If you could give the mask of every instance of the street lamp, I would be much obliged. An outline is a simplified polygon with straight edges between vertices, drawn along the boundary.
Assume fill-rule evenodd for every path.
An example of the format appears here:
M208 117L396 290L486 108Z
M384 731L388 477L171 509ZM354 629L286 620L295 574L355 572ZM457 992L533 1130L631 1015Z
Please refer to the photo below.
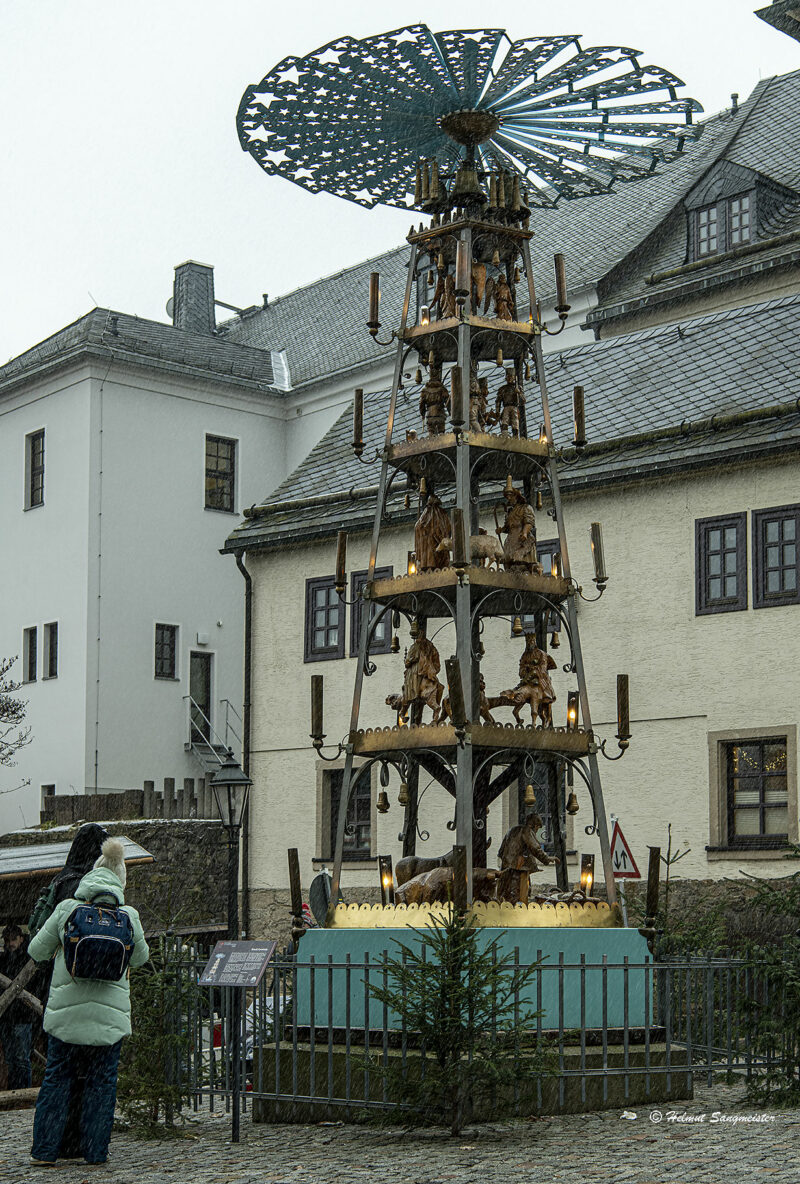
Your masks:
M238 896L239 834L242 824L252 781L242 770L229 748L222 764L212 778L211 783L221 821L228 835L228 940L237 940L239 931Z
M239 836L252 783L234 758L232 750L228 749L220 767L211 779L211 783L220 818L228 838L228 941L239 941L238 882L239 850ZM229 1018L228 1046L231 1051L233 1097L231 1142L239 1143L240 1113L241 1051L242 1045L241 1020L241 1000L239 988L229 988L231 999Z

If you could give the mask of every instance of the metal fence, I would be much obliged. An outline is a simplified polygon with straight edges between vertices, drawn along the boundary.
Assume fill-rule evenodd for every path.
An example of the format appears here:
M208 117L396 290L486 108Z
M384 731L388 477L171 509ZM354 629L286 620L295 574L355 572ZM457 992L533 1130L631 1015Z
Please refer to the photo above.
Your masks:
M800 1018L775 986L774 968L739 958L692 955L640 962L566 963L562 954L557 962L536 964L527 998L515 997L515 1014L536 1013L523 1025L518 1054L523 1060L534 1052L542 1058L542 1072L521 1076L508 1103L518 1113L573 1111L690 1096L696 1078L712 1082L715 1074L738 1074L748 1078L779 1066L797 1064ZM230 989L200 988L197 983L205 959L185 947L170 966L179 1007L174 1020L183 1038L166 1074L196 1109L206 1098L210 1106L231 1108L234 1055L238 1055L242 1110L251 1105L264 1120L303 1120L394 1108L385 1071L425 1073L431 1054L408 1023L374 998L369 986L386 986L390 972L384 961L298 962L285 954L273 962L257 989L242 991L235 1009Z

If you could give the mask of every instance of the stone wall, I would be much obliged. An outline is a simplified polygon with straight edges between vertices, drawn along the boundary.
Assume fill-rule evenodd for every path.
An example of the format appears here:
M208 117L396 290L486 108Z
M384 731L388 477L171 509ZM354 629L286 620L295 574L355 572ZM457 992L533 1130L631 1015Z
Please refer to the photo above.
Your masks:
M800 917L769 912L756 903L754 886L742 880L677 880L670 882L667 923L671 933L690 935L693 944L700 948L715 932L721 939L735 942L748 941L758 942L779 941L782 935L795 933L800 925ZM251 892L251 937L277 939L281 949L289 942L291 931L290 899L288 889L256 889ZM633 927L643 924L646 883L631 882L625 888L629 923ZM380 890L376 888L342 889L346 902L378 904L380 900ZM786 891L789 887L789 877L766 881L772 886ZM663 916L665 894L662 882L659 901ZM543 880L536 883L536 888L554 887ZM597 897L604 898L603 884L598 884Z
M670 883L665 917L665 888L662 881L659 898L660 914L659 923L679 939L685 933L691 944L699 948L716 939L737 945L743 943L766 944L780 941L782 937L795 934L800 926L800 915L778 912L758 902L756 886L742 879L712 880L676 879ZM643 916L646 883L630 883L626 889L630 925L639 922ZM760 881L787 894L792 886L792 876Z
M113 835L124 835L155 855L155 862L129 868L125 900L139 910L146 931L225 923L227 914L227 843L221 823L204 820L175 820L153 821L134 820L107 822L107 831ZM49 881L50 876L32 876L12 881L0 881L0 919L26 922L38 894ZM0 846L25 846L58 842L71 842L77 832L78 826L18 831L0 837Z
M250 937L254 939L277 939L281 949L288 945L291 935L290 892L286 889L251 889L250 906L251 928ZM344 889L342 894L347 903L355 902L376 904L380 902L380 889Z

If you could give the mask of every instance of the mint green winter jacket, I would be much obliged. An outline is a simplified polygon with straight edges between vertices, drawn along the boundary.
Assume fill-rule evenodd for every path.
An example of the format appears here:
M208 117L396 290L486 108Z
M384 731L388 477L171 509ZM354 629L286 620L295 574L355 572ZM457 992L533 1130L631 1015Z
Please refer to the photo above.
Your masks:
M64 1042L77 1045L108 1046L131 1034L129 981L127 974L115 982L73 979L66 968L62 944L65 923L79 901L86 901L100 893L113 895L120 905L124 905L124 892L119 878L106 867L89 871L81 880L75 892L75 898L62 901L30 942L28 953L35 962L45 962L55 955L53 975L43 1023L44 1030ZM148 959L149 952L138 913L133 907L125 906L133 925L134 945L130 964L132 968L143 965Z

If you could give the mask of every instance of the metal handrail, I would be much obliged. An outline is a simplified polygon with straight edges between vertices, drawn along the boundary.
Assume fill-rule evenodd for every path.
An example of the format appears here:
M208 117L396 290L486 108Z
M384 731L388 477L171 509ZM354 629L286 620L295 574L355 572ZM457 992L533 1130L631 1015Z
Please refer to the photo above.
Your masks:
M241 735L230 722L229 717L231 711L238 721L243 731L243 719L229 699L225 698L219 701L220 706L225 705L225 739L226 747L230 747L228 740L229 733L233 735L238 747L241 748Z
M223 751L227 751L227 746L212 725L210 720L203 710L196 702L191 695L183 695L184 702L188 700L189 722L189 740L192 750L204 751L206 747L221 766L224 760L217 751L210 738L203 737L203 744L197 742L194 737L195 728L193 723L191 709L194 708L206 723L211 737Z

